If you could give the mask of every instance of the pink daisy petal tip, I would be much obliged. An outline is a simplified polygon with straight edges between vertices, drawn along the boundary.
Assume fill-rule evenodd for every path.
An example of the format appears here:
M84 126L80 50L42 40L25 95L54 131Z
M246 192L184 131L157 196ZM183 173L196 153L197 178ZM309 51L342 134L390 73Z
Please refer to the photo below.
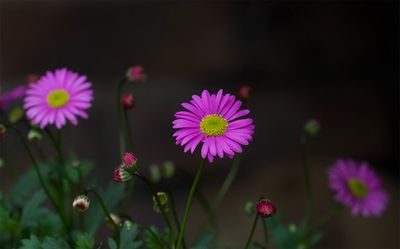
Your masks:
M33 124L39 124L42 129L49 125L55 125L57 129L61 129L69 120L74 125L78 125L77 116L87 119L88 117L86 110L91 107L91 102L93 99L93 92L91 88L91 83L86 81L86 76L80 75L65 68L58 69L53 72L48 71L45 75L38 79L36 83L30 84L26 93L24 101L24 108L28 117Z
M352 160L338 160L328 169L329 187L336 193L335 200L351 209L352 215L362 215L363 217L376 216L380 216L386 208L388 201L388 196L382 186L380 178L376 174L369 166L366 162L358 163Z
M201 146L201 156L205 159L207 158L209 162L213 162L216 156L222 158L226 155L231 158L237 153L242 153L242 145L248 145L252 138L255 127L251 118L243 118L251 111L247 110L240 110L242 102L236 99L233 95L227 94L223 95L223 90L219 90L216 94L211 94L208 90L203 90L201 95L193 95L191 101L181 104L185 110L175 113L176 118L173 122L173 128L178 130L173 135L176 139L176 145L181 144L184 148L184 153L189 152L193 153L197 146Z

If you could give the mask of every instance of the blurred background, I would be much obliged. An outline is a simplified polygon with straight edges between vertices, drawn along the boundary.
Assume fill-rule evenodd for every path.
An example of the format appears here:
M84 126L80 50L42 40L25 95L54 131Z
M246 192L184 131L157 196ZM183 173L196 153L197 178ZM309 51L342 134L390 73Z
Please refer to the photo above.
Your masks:
M135 147L145 175L150 164L171 160L178 166L194 173L199 161L199 153L185 155L182 148L175 145L171 123L175 112L182 109L179 104L206 89L216 91L221 88L234 94L242 83L252 85L253 93L248 105L256 126L253 142L245 150L239 174L219 210L220 244L226 246L243 245L253 220L243 213L244 202L257 199L261 194L274 199L285 223L298 222L304 211L304 194L299 141L304 123L311 118L318 118L322 127L321 131L311 143L309 149L315 195L318 206L315 216L319 215L332 204L333 195L327 186L326 169L338 158L350 158L369 161L384 180L384 185L391 198L385 213L379 218L352 217L347 209L324 229L324 237L318 248L399 248L400 219L399 182L399 5L396 1L370 2L279 3L275 2L169 2L101 1L23 2L0 1L0 77L1 93L25 83L27 75L32 73L41 74L64 66L87 76L94 86L95 97L89 120L80 120L78 127L69 125L63 131L66 138L65 150L81 159L94 159L95 167L92 176L105 184L111 180L113 169L120 162L119 155L115 103L116 84L130 65L139 64L144 67L148 81L125 88L135 94L136 106L130 113ZM5 194L19 176L30 164L15 136L11 135L1 145L6 164L0 171L0 188ZM144 186L140 184L129 214L140 223L164 225L161 218L152 211L152 202ZM200 187L211 199L222 183L232 163L229 159L218 160L205 170ZM194 203L189 224L188 237L190 242L205 218L198 204ZM175 181L169 184L175 193L179 209L182 214L188 190ZM255 236L262 240L261 229ZM48 147L49 156L54 152Z

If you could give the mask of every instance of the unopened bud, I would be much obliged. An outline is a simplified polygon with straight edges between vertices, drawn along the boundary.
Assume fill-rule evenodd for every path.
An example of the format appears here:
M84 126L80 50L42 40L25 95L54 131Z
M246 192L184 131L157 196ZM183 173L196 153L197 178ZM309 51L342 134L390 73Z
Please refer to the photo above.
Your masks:
M85 195L79 195L74 199L73 204L72 203L74 209L79 212L84 212L88 209L90 205L90 201L88 197Z
M112 223L107 215L105 218L106 223L110 228L114 229L113 221L117 226L120 226L122 224L122 220L121 219L118 215L114 213L110 213L110 216L112 220Z
M131 67L127 70L127 74L126 75L129 80L133 82L136 81L140 81L145 79L145 74L142 72L144 71L143 67L139 65L136 65Z
M116 167L114 171L114 180L117 182L125 182L131 180L132 176L132 174L130 172L125 169L121 167Z
M317 119L310 119L304 126L304 131L309 137L313 137L319 132L320 128L320 124Z
M134 166L137 162L138 160L136 156L132 153L130 152L126 152L123 157L122 161L124 169L125 168L130 168Z
M74 168L76 168L80 167L81 163L79 160L73 160L72 163L71 163Z
M150 165L149 169L150 173L149 171L149 177L152 182L159 182L161 179L161 173L160 169L157 164L154 164Z
M23 118L24 114L24 110L20 107L15 107L11 109L9 113L9 119L10 123L15 123L19 121Z
M249 215L253 215L255 212L255 203L250 201L247 201L245 204L244 209L245 213Z
M134 224L132 221L128 220L127 219L124 223L124 227L125 226L127 230L131 230L133 228Z
M38 141L42 139L42 135L41 134L37 129L33 128L29 130L27 137L29 141Z
M263 217L270 217L274 216L276 212L276 208L274 204L268 199L261 199L258 203L256 209L258 214Z
M157 192L157 195L160 202L161 206L162 209L167 212L168 210L168 195L164 192ZM156 198L157 197L153 196L153 210L156 212L160 213L161 211Z
M245 85L241 85L238 90L238 98L244 101L246 101L250 98L252 90L251 86L249 85L243 84Z
M134 98L132 93L127 94L123 95L122 99L121 97L121 102L123 106L126 110L128 110L134 107L135 103Z
M171 178L173 176L175 172L175 168L174 164L170 161L166 161L162 164L161 169L161 173L163 177L167 178Z
M28 76L27 74L26 81L28 85L29 85L33 84L37 82L39 78L37 74L29 74Z
M0 140L1 140L5 137L6 133L6 129L4 125L0 124Z

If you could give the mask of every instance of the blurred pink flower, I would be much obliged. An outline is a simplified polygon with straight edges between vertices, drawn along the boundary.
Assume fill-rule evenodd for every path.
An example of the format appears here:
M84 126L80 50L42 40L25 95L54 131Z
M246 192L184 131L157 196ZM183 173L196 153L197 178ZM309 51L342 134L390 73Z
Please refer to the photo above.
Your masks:
M388 197L386 193L382 188L380 179L373 170L369 168L368 163L364 162L358 164L352 160L337 160L334 164L328 171L330 188L336 192L336 200L341 203L351 208L353 215L361 214L366 217L373 215L376 216L380 216L386 207L388 201Z
M18 86L12 90L1 95L0 98L0 109L5 110L7 110L11 102L19 99L23 97L27 88L26 86Z

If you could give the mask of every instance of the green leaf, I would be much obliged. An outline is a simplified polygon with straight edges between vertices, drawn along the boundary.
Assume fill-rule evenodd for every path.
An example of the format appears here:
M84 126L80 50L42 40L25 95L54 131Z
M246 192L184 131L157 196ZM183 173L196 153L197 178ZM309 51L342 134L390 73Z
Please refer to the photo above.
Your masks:
M37 191L32 197L25 205L22 212L21 221L21 226L22 228L31 227L35 227L37 226L37 222L42 215L46 210L38 207L40 206L38 205L42 204L46 197L43 191Z
M108 245L110 249L117 249L117 244L113 239L109 238L108 241Z
M35 171L31 167L31 169L24 173L16 182L12 187L10 191L10 201L20 207L23 207L25 202L31 195L34 190L39 188L38 187L39 183Z
M124 224L120 233L120 249L134 249L139 248L142 244L142 242L140 241L135 241L136 236L137 238L138 232L138 226L137 224L133 224L131 228L129 228Z
M94 245L94 240L86 233L79 233L76 240L76 244L75 249L93 249Z
M31 235L29 239L24 239L20 242L22 242L22 246L18 248L20 249L42 249L41 244L41 243L35 235Z
M168 233L170 232L166 231L167 232L163 233L153 226L145 230L144 237L144 241L147 248L152 249L164 249L165 247L165 243L162 242L164 241L168 241Z
M70 249L66 241L60 238L46 237L42 243L42 249Z
M6 237L11 237L19 229L20 223L18 218L12 217L11 216L10 212L5 208L1 206L0 207L0 235L9 235Z

